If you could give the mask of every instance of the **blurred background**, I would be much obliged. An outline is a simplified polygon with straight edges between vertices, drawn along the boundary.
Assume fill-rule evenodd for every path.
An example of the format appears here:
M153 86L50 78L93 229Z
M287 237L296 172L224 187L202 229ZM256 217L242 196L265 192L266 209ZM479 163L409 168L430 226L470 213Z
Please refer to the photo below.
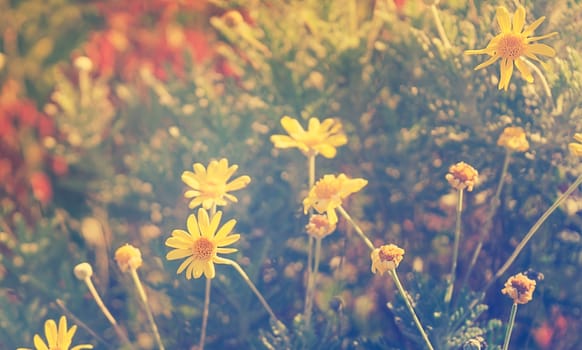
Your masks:
M166 261L164 242L174 228L184 228L189 211L180 175L195 163L224 158L240 166L237 175L250 175L252 184L235 194L240 201L224 208L224 218L237 218L236 232L242 235L233 258L240 263L290 330L290 347L312 349L419 349L419 338L390 280L370 273L369 250L341 219L337 233L325 238L313 333L307 334L292 326L303 309L307 242L302 202L307 192L306 158L297 150L274 150L269 135L285 133L279 119L286 114L307 124L308 117L340 119L349 140L334 159L318 157L316 177L341 172L370 181L363 190L343 204L376 245L395 242L407 251L399 272L437 349L458 349L467 340L481 333L493 347L501 343L512 300L499 293L507 276L532 268L545 274L534 294L534 300L519 309L511 349L582 349L582 291L581 267L582 193L577 189L543 226L502 279L489 290L478 309L468 305L507 258L530 227L582 171L581 161L568 155L567 146L575 132L582 132L582 5L580 0L524 1L527 23L546 15L536 35L557 31L559 36L544 41L558 52L542 66L547 89L538 75L530 85L515 72L508 91L497 91L499 65L473 71L486 58L462 55L465 49L483 48L498 31L494 9L500 4L515 12L517 1L432 0L272 0L95 1L85 0L0 0L0 350L32 345L33 334L42 333L44 321L64 314L79 327L73 343L93 343L97 349L119 349L118 339L81 281L73 277L73 266L86 260L93 265L95 286L139 350L156 347L130 280L113 264L113 251L126 242L140 248L145 262L140 272L167 349L192 349L199 342L204 279L188 281L175 274L178 264ZM475 268L456 297L459 313L443 321L441 296L450 264L455 217L455 193L444 178L450 165L464 160L480 172L480 184L466 196L458 274L464 277L498 183L505 152L496 142L503 129L511 125L525 128L531 148L512 157L499 205ZM206 348L262 349L282 341L269 331L268 317L250 290L229 267L219 265L213 287ZM450 45L437 33L436 18L441 22Z

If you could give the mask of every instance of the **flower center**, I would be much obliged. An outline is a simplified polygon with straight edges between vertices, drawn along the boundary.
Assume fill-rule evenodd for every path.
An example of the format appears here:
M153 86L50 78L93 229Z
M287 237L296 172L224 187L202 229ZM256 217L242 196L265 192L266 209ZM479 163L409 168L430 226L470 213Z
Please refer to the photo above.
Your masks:
M497 54L502 58L514 60L522 56L526 48L526 44L523 38L519 35L510 33L503 36L500 40L497 47Z
M203 191L207 196L216 198L220 198L224 195L225 191L225 182L223 182L211 179L207 181L204 187L204 191Z
M202 237L194 241L192 248L192 256L194 260L205 261L209 261L212 257L214 253L215 247L213 242L206 238Z
M319 182L315 188L315 193L316 197L322 200L329 199L333 197L338 195L340 187L338 182Z
M529 289L525 284L521 283L521 281L514 281L512 285L512 287L516 290L518 298L527 293Z
M386 249L380 249L378 256L379 257L381 261L386 261L390 262L395 260L395 257L394 252L385 250Z

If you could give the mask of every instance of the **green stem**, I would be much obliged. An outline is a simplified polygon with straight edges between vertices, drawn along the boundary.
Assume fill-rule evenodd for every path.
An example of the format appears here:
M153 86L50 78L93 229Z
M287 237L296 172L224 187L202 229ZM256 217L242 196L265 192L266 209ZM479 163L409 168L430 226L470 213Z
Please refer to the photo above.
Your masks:
M505 338L502 350L506 350L508 349L511 336L513 327L514 326L517 310L518 305L517 303L513 303L511 310L509 321L506 331L505 336Z
M532 62L526 58L522 57L520 59L526 63L530 68L536 72L536 74L540 77L545 92L548 97L549 100L552 107L554 107L553 99L552 97L552 93L548 83L542 71Z
M312 270L308 277L307 296L305 306L305 310L304 314L305 316L306 326L309 327L309 322L311 318L312 313L316 287L316 283L321 255L321 246L322 238L315 238L315 253L313 271Z
M439 36L445 47L445 48L450 49L451 45L448 39L440 18L437 7L436 7L439 1L437 0L430 7L435 23Z
M311 306L310 296L314 292L310 289L314 288L312 283L314 271L314 259L313 255L314 243L314 238L310 234L308 237L308 247L307 270L308 275L307 278L307 284L305 297L304 310L304 317L306 326L309 327L310 323L311 311L312 304ZM315 164L316 154L309 154L307 158L308 162L308 192L312 189L315 183ZM309 208L309 216L313 215L313 208Z
M126 334L122 331L117 322L104 303L99 294L94 286L90 277L88 275L84 281L88 288L96 303L102 312L113 327L116 333L121 340L127 345L129 349L134 349Z
M361 237L372 252L375 248L373 244L370 240L365 234L362 230L341 205L337 208L341 214L352 226L355 230L358 235Z
M503 275L515 260L524 247L538 230L545 221L567 198L582 182L582 175L580 175L574 182L553 204L537 221L531 228L502 267L497 271L493 278L489 282L484 289L485 292L497 279Z
M200 338L198 350L203 350L204 348L207 328L208 322L209 313L210 299L212 279L206 277L205 290L205 296L203 309L201 333Z
M395 283L397 288L405 302L408 309L411 314L414 321L426 345L429 350L434 350L434 349L427 335L424 330L422 325L409 299L408 295L404 289L399 279L395 268L389 271L389 272Z
M500 204L500 197L502 189L504 184L504 180L506 176L508 171L508 167L511 159L511 151L508 149L506 149L506 153L502 170L497 188L493 198L492 197L491 206L488 215L484 224L481 228L481 231L479 236L479 240L475 250L472 256L469 266L464 278L463 286L465 286L476 263L483 246L485 238L488 236L490 228L492 227L493 218Z
M164 347L156 324L152 313L147 300L147 297L144 290L136 270L135 268L130 268L130 272L135 285L142 302L143 302L146 313L157 343L160 350L164 350Z
M453 252L451 273L446 293L445 294L445 302L448 306L452 298L456 276L457 263L461 232L461 216L463 209L463 198L464 190L459 188L458 193L458 199L456 209L456 221L454 239L454 243Z
M204 348L208 322L210 302L211 289L212 279L206 278L205 289L205 296L203 308L202 321L201 331L199 343L199 350L203 350ZM216 203L213 203L210 209L210 219L212 219L216 213L217 209Z
M225 264L232 266L240 275L257 297L267 312L275 323L279 325L283 325L278 319L269 305L265 299L250 279L246 273L238 263L234 261L229 259L223 258Z

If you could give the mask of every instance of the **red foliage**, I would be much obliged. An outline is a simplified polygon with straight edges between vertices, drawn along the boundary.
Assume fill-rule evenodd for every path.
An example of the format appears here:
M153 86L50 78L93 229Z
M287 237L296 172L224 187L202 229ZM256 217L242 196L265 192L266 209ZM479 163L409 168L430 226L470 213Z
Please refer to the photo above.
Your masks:
M99 75L109 76L115 75L124 80L133 80L142 68L149 69L157 79L164 81L172 76L183 77L187 66L185 59L189 55L197 62L203 62L211 58L214 54L209 43L209 36L198 19L205 19L204 11L208 8L206 1L185 1L181 2L158 0L124 2L114 1L99 2L96 6L106 23L104 30L93 32L84 47L85 53L93 62ZM177 14L192 16L191 23L180 24L176 19Z
M43 204L49 203L52 197L52 186L49 178L44 170L50 158L42 144L42 140L46 137L54 135L56 129L52 119L37 109L35 103L31 100L19 97L20 91L18 84L13 81L8 81L0 93L0 197L5 198L11 202L14 210L18 211L26 217L31 218L32 194L34 198Z

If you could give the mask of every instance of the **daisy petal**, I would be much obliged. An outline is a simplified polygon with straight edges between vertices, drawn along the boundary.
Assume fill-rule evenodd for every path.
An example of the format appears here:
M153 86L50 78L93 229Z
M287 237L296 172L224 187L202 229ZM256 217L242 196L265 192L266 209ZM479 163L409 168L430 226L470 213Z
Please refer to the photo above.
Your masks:
M501 57L497 56L493 56L486 61L480 64L474 68L474 70L478 70L493 64L494 63Z
M501 72L500 79L498 87L499 90L503 89L507 91L509 84L513 71L513 60L508 59L504 59L501 64Z
M297 134L305 133L305 131L297 120L292 118L288 116L284 116L281 120L281 124L282 126L292 138Z
M224 248L218 247L220 248L216 248L216 252L220 254L228 254L233 253L237 251L238 251L238 249L232 248Z
M539 18L531 24L526 27L522 34L524 36L530 36L539 26L544 21L546 17L544 16L543 16Z
M219 241L220 240L230 234L236 224L236 220L232 219L231 219L222 226L218 231L215 236L215 240Z
M519 6L513 16L513 26L512 31L517 34L521 33L522 30L525 23L525 10L523 6Z
M57 341L58 337L57 332L57 326L55 321L51 319L52 320L47 320L45 323L45 335L47 339L48 345L51 349L52 348L57 346Z
M193 261L193 259L194 258L190 257L183 261L177 270L177 274L179 274L184 271L184 269L190 265Z
M33 339L34 344L37 350L49 350L48 346L45 344L41 337L37 334L36 334Z
M173 260L182 259L184 258L192 255L192 250L182 249L176 249L167 253L166 258L168 260Z
M270 139L276 148L289 148L298 147L298 142L294 139L286 135L272 135Z
M556 51L548 45L539 43L535 43L528 46L528 51L533 54L537 54L549 57L553 57L556 55Z
M227 236L216 242L218 247L222 247L227 246L233 243L238 241L240 238L240 234L234 234Z
M194 214L190 214L188 217L187 222L187 228L189 232L193 238L197 238L201 236L200 230L199 229L199 225Z
M510 15L508 11L505 7L499 6L496 10L496 18L501 30L501 32L506 33L511 31Z
M515 65L522 75L523 79L530 83L532 83L534 80L533 76L527 65L528 64L521 59L518 59L515 61Z

